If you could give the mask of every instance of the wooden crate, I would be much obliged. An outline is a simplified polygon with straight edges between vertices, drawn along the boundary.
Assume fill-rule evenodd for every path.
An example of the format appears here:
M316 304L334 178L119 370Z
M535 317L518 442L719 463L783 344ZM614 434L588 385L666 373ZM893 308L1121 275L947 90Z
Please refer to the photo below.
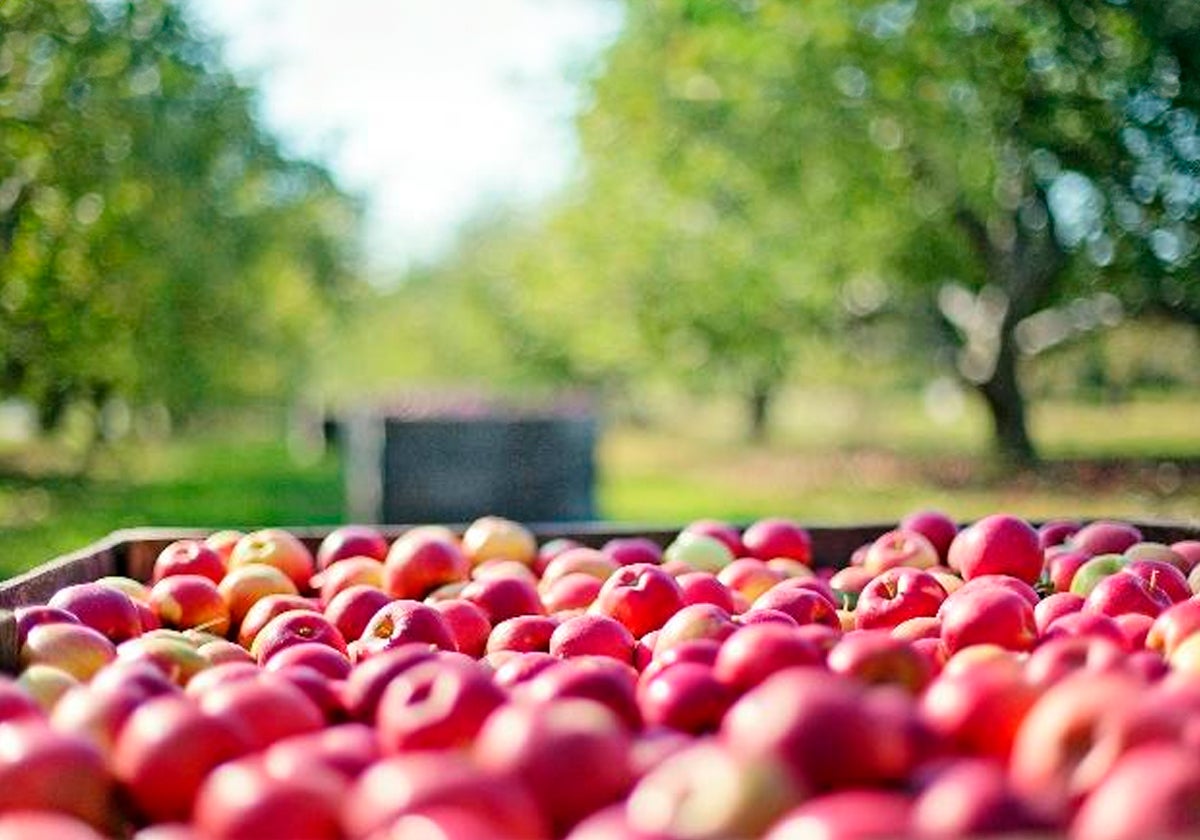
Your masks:
M59 588L112 575L121 575L144 581L149 581L155 559L165 546L178 539L203 537L217 529L139 528L118 531L92 545L54 559L25 573L0 582L0 671L15 672L19 665L16 624L12 611L17 607L46 602ZM540 542L563 537L574 539L586 545L597 546L614 537L645 536L664 546L677 536L679 526L617 524L598 522L531 525ZM810 526L815 562L818 566L835 567L845 564L853 550L894 527L894 523L873 523L844 527ZM1200 528L1179 523L1136 521L1146 540L1168 543L1184 539L1200 539ZM332 527L287 528L314 551ZM411 526L383 525L377 529L391 541Z

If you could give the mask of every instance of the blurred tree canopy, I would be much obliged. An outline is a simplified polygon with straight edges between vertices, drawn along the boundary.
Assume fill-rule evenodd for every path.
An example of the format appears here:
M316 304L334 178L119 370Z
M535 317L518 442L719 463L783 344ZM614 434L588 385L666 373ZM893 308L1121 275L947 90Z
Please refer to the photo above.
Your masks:
M580 121L585 171L561 205L542 218L471 234L446 273L476 285L518 358L547 376L613 383L663 370L703 386L741 390L754 431L764 431L771 398L785 378L803 373L804 341L816 337L856 342L862 323L900 323L908 346L955 372L983 398L993 419L997 451L1018 462L1034 458L1021 382L1021 361L1124 318L1156 313L1200 326L1197 212L1200 208L1200 3L1195 0L805 0L641 0L626 4L626 26L590 86L590 103Z
M191 29L179 1L6 0L0 7L0 397L17 395L35 404L44 427L54 427L71 404L99 406L118 396L133 405L159 404L183 416L205 405L287 397L304 373L310 339L323 323L323 314L352 287L354 229L360 211L319 166L287 158L256 121L253 94L222 67L217 49Z

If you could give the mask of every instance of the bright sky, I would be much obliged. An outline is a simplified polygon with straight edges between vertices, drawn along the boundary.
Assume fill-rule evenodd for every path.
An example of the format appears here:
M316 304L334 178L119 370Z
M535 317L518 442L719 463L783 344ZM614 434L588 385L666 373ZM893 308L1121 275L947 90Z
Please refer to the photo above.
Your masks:
M493 202L530 203L548 196L569 177L577 161L572 119L580 104L578 79L616 34L621 23L620 4L614 0L197 0L191 6L199 21L226 41L226 57L235 69L261 88L264 120L292 151L327 162L345 187L366 197L368 209L367 252L376 268L391 268L435 256L451 242L457 226Z

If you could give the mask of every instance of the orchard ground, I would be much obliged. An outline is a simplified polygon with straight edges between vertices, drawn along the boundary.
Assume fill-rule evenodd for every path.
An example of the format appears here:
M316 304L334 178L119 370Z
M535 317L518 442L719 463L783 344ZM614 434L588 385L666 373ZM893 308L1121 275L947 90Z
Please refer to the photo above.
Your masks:
M952 424L933 423L919 396L808 391L791 394L777 407L775 435L769 445L749 446L740 437L736 408L709 401L694 404L675 398L653 411L654 423L643 426L612 422L606 426L598 454L600 516L616 521L679 524L700 516L744 520L767 514L792 516L806 522L836 524L893 520L918 506L937 506L964 520L1003 510L1036 519L1061 516L1167 518L1200 525L1200 393L1152 395L1112 404L1040 402L1033 407L1032 426L1047 462L1035 473L1003 476L988 464L986 418L970 400ZM0 574L9 575L94 540L115 529L143 525L214 526L333 524L344 520L341 468L334 454L297 461L280 435L240 427L193 434L162 443L119 446L104 453L84 476L69 476L54 445L0 449Z

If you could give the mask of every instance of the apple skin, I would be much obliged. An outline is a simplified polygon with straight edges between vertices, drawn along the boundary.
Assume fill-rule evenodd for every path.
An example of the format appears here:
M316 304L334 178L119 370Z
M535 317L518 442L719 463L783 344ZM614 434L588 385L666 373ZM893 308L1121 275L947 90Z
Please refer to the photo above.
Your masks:
M644 537L619 537L608 540L600 550L620 566L641 565L649 565L656 566L661 564L663 560L663 550L656 542Z
M1006 514L996 514L979 520L958 533L951 545L947 563L968 581L979 576L993 574L1010 575L1031 585L1037 582L1043 571L1044 559L1037 532L1024 520Z
M354 585L340 592L326 605L323 615L339 630L344 640L356 640L360 638L372 618L385 606L394 599L377 587L366 585Z
M541 668L529 679L519 684L513 696L520 701L533 706L542 706L567 699L587 700L601 704L614 714L631 733L641 730L643 722L636 691L637 676L628 666L622 667L610 658L580 659L561 661L555 666Z
M81 683L78 679L60 668L46 664L35 663L24 668L16 680L17 687L35 702L45 716L50 714L57 703L69 690Z
M1080 671L1098 673L1121 669L1127 660L1125 648L1109 639L1101 636L1064 636L1047 640L1031 653L1025 665L1026 680L1042 690Z
M339 816L339 808L346 784L342 777L315 766L281 777L272 775L257 756L224 763L212 771L197 792L193 822L204 836L216 838L291 837L309 840L339 840L343 837Z
M152 582L156 583L166 577L181 574L191 574L203 576L218 584L226 572L225 559L213 548L202 541L186 539L176 541L164 548L155 561L152 573Z
M933 545L940 559L944 562L948 556L950 546L959 530L956 522L942 511L927 509L913 512L903 517L897 525L900 529L921 534Z
M1105 638L1122 647L1127 648L1127 640L1120 627L1112 617L1100 613L1083 610L1068 614L1054 620L1042 633L1043 641L1072 636L1101 637Z
M1010 650L1021 651L1029 650L1035 645L1038 636L1033 607L1017 593L1001 588L980 588L970 591L960 590L945 602L939 615L942 625L942 641L950 655L971 645L984 644L995 644Z
M227 564L230 571L251 564L260 564L275 567L286 574L299 592L306 592L315 570L315 561L312 555L300 540L287 531L275 528L269 528L252 532L241 538L234 547Z
M832 673L857 680L865 684L896 685L915 695L920 693L934 677L930 663L907 642L893 637L885 630L863 630L846 634L829 653L825 663Z
M914 803L912 818L912 833L923 838L947 838L974 837L997 834L1015 835L1062 828L1047 817L1034 812L1012 787L1003 768L991 761L980 759L962 759L954 761L940 770Z
M319 732L289 737L275 743L262 754L262 761L270 774L291 775L314 765L337 774L348 782L352 782L383 756L376 729L361 723L343 723L325 728Z
M584 547L582 543L572 538L559 537L548 541L539 546L537 556L533 564L532 569L538 577L542 577L550 562L561 554L571 549Z
M605 707L590 701L570 699L558 701L535 708L518 705L508 705L497 710L485 723L476 742L474 753L480 767L494 772L513 775L523 781L558 835L564 834L581 819L624 796L633 785L630 737L621 721ZM576 767L589 767L587 785L577 784Z
M220 636L227 634L230 628L229 609L216 584L209 577L193 574L172 574L158 581L150 591L149 603L162 626L174 629L199 628Z
M227 566L229 557L237 543L246 534L236 530L228 529L215 532L211 534L203 540L204 544L216 551L221 558L223 563Z
M1094 556L1104 554L1120 554L1143 539L1141 532L1135 527L1127 523L1111 521L1096 521L1083 526L1069 540L1070 544Z
M33 837L42 840L104 840L104 836L98 833L88 825L68 815L51 811L21 809L0 814L0 840L28 840ZM140 833L137 840L142 840Z
M387 557L389 550L387 540L373 527L362 525L347 525L335 529L323 539L318 549L315 559L317 569L324 570L338 562L353 557L365 557L381 562Z
M1064 544L1080 530L1082 524L1074 520L1057 519L1045 522L1038 527L1039 542L1044 550Z
M1200 767L1192 751L1173 744L1154 744L1140 747L1124 756L1104 781L1086 800L1071 825L1072 836L1097 840L1138 840L1142 838L1195 836L1200 830L1200 819L1193 804L1200 798Z
M638 704L646 724L654 726L664 726L694 735L716 731L735 696L727 684L721 682L715 677L712 667L695 662L678 662L639 684Z
M736 612L733 594L726 586L719 581L716 575L708 572L692 572L678 576L676 580L683 593L685 605L705 603L719 607L731 615Z
M320 615L318 607L309 599L293 594L270 594L258 599L245 614L238 627L237 636L238 643L247 649L251 649L257 637L265 627L280 615L295 611L305 611Z
M548 653L559 658L571 658L584 655L594 655L607 656L627 664L632 662L635 639L626 627L614 619L604 615L582 615L564 621L555 628L549 640Z
M377 712L377 726L381 745L386 753L397 753L415 750L438 750L469 747L488 717L508 700L506 692L493 683L486 669L472 662L460 662L438 657L408 669L396 677L383 692Z
M899 792L880 790L847 790L830 793L811 799L788 813L771 828L763 840L800 840L810 838L828 838L834 840L866 840L870 838L899 837L911 836L912 803L909 797Z
M1191 570L1200 564L1200 540L1191 539L1178 541L1169 546L1172 551L1184 560L1187 567L1186 573L1190 574Z
M813 561L811 537L807 530L794 521L780 518L765 518L755 522L746 529L742 536L748 555L766 561L776 558L786 558L798 561L811 567Z
M717 539L726 545L730 552L735 558L747 556L748 552L742 540L739 529L727 522L715 519L699 519L691 522L682 530L687 533L695 533Z
M539 590L544 594L554 583L570 574L587 574L602 583L621 565L598 549L578 547L563 552L549 562L539 580Z
M1170 606L1157 616L1146 638L1146 647L1169 659L1182 642L1200 630L1200 598L1193 597Z
M860 593L854 612L856 625L860 629L891 628L911 618L931 616L936 616L948 593L932 575L915 568L898 567L889 569L875 576Z
M544 671L560 663L559 659L543 652L516 653L495 667L493 679L498 686L510 690L531 680Z
M1140 578L1147 582L1151 589L1160 591L1165 594L1172 604L1189 599L1192 595L1186 576L1175 566L1165 561L1149 559L1129 559L1124 568L1124 572Z
M552 614L566 610L579 609L588 609L596 601L604 582L586 573L576 572L565 575L541 590L541 598L546 610Z
M552 635L559 625L555 619L542 615L521 615L501 621L492 628L488 638L486 650L489 654L501 651L534 652L545 652L549 650Z
M411 532L395 541L384 563L382 588L395 598L420 600L442 585L470 579L471 565L466 554L457 542L431 535Z
M526 580L508 577L490 579L474 580L463 588L460 597L477 604L484 612L493 626L507 619L522 615L545 615L545 609L534 585Z
M122 591L96 583L84 583L71 585L57 591L48 602L49 607L61 609L73 614L81 623L98 631L115 644L142 634L140 615L132 599Z
M351 645L352 659L356 662L417 642L448 651L457 651L452 632L441 614L432 607L417 601L397 600L384 605L371 619L360 638Z
M695 639L712 639L720 642L734 633L738 628L729 614L720 608L710 604L696 604L683 607L665 623L658 633L654 648L654 659L661 658L665 652L679 645Z
M537 545L533 534L521 524L499 516L484 516L471 523L462 536L462 547L472 567L493 559L515 560L530 567L537 559Z
M0 723L23 719L44 720L46 716L42 708L28 692L15 680L5 675L0 674Z
M80 680L86 681L106 665L116 659L116 648L111 641L97 630L82 624L54 623L37 625L28 631L25 642L20 649L20 661L23 668L36 664L54 666Z
M269 672L300 666L309 668L331 680L345 680L353 668L344 648L340 650L333 646L315 641L308 641L294 644L280 649L270 655L264 662L264 669Z
M591 609L596 613L614 618L625 626L637 638L660 628L683 607L683 593L675 579L658 566L647 564L624 565L611 575L601 588Z
M1046 554L1046 566L1047 572L1056 592L1069 592L1075 576L1079 569L1091 559L1091 555L1079 550L1064 550Z
M926 569L939 564L938 549L921 533L899 529L895 529L882 535L870 544L863 558L861 568L874 575L896 567L907 567Z
M242 725L204 713L192 701L178 695L165 695L147 701L133 712L120 732L112 762L113 771L136 810L144 817L155 822L185 821L190 817L195 794L206 776L217 765L245 754L252 747Z
M461 838L523 838L527 840L546 840L550 835L538 803L523 783L510 775L483 770L465 753L416 752L387 757L369 767L352 786L342 809L344 828L349 838L397 837L384 832L390 827L402 825L406 815L418 815L438 809L462 810L485 823L485 830L480 834L478 823L471 825L475 833ZM426 833L405 836L430 837L427 823L421 827Z
M1072 578L1070 591L1086 598L1100 581L1121 571L1125 566L1124 556L1117 554L1094 555L1079 567Z
M933 731L957 752L965 755L989 757L1006 763L1025 717L1038 698L1038 691L1025 680L1020 667L1000 659L979 661L966 668L952 669L948 666L928 687L920 699L921 718Z
M478 659L484 655L492 628L485 612L473 602L463 599L454 598L429 604L441 614L451 632L458 650L465 655Z
M1114 621L1125 638L1125 649L1132 652L1145 650L1145 643L1150 630L1153 626L1154 618L1140 613L1126 613L1115 617Z
M46 723L32 719L10 721L0 724L0 812L41 810L57 812L76 818L99 830L111 830L114 812L112 799L113 782L100 750L85 738L51 729Z
M762 561L755 558L739 557L717 573L718 580L730 589L740 593L752 601L787 577L783 572L768 566Z
M81 684L68 691L55 706L49 722L56 731L85 739L98 748L106 761L110 760L121 728L135 709L150 696L135 684L95 687L89 684Z
M1034 608L1034 616L1039 636L1044 636L1051 625L1058 619L1070 614L1079 612L1085 604L1085 599L1079 595L1070 592L1058 591L1041 600Z
M273 566L262 564L252 564L230 570L217 586L229 607L231 626L239 627L247 614L256 602L270 595L284 595L299 596L299 591L296 586L286 574Z
M318 602L324 608L341 592L354 586L365 585L383 589L384 569L380 562L367 557L351 557L337 562L325 570L314 575L310 585L319 592Z
M628 827L642 836L723 838L736 837L760 837L779 816L802 799L803 791L779 763L768 759L748 760L734 756L714 740L696 741L666 757L643 776L627 800ZM615 833L597 833L597 837L614 838Z
M370 725L374 724L380 699L388 684L409 668L434 658L436 648L430 644L410 643L380 653L355 666L348 678L342 691L342 699L349 717L353 720Z
M836 607L832 600L814 589L788 585L793 581L789 580L777 585L754 601L751 610L778 610L790 616L799 624L820 624L836 629L841 629L841 622L838 616Z
M207 715L225 721L232 728L240 728L253 750L261 750L286 737L319 731L325 725L325 717L317 706L301 689L279 674L263 673L252 678L231 680L212 687L198 698L200 708Z
M1167 592L1154 586L1144 578L1123 570L1115 574L1109 575L1098 581L1086 598L1084 610L1115 617L1132 612L1143 614L1155 618L1172 603Z
M41 605L19 607L14 610L14 616L17 627L17 648L24 646L29 629L38 625L55 623L82 624L74 614L62 609Z
M689 570L717 573L734 560L735 556L722 540L701 533L683 531L666 548L663 555L665 566L681 565Z

